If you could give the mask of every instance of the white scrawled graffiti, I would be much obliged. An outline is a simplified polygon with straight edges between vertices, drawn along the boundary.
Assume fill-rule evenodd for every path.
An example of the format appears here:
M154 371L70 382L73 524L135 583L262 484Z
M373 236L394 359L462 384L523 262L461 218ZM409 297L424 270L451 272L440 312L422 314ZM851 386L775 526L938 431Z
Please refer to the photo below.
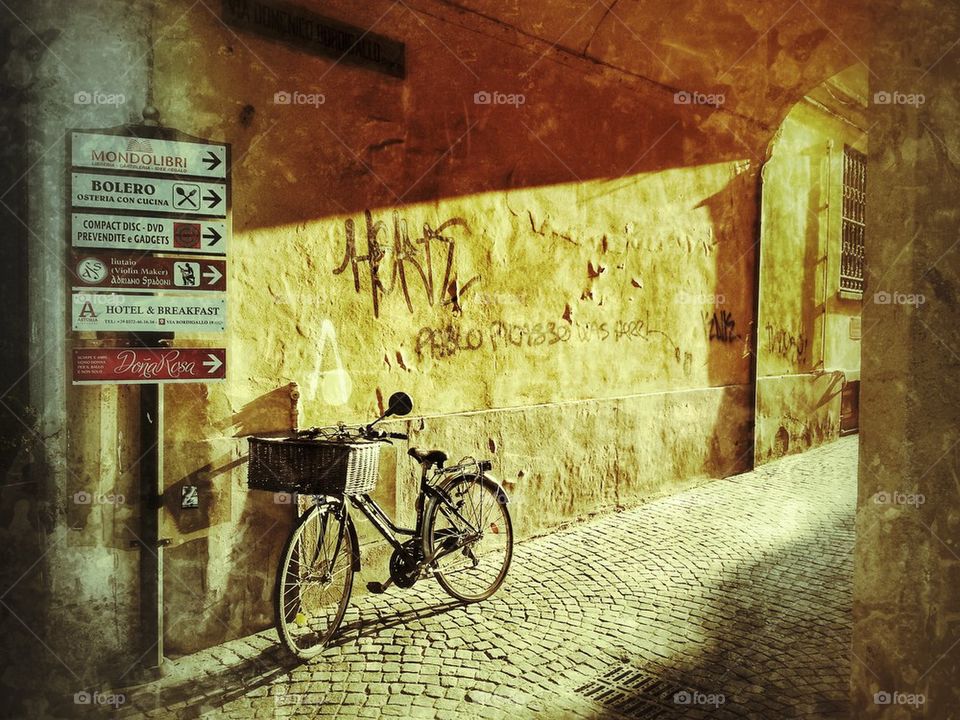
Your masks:
M319 324L319 338L315 344L317 361L316 366L304 386L306 400L321 399L324 403L336 406L345 405L349 400L352 390L352 378L343 363L336 332L333 324L328 318Z

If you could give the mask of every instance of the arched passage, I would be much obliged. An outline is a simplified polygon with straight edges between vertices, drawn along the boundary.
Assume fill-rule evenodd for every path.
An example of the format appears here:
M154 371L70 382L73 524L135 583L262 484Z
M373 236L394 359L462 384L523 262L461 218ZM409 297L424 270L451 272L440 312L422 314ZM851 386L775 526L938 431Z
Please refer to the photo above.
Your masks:
M842 71L809 92L788 113L772 141L762 174L757 324L755 460L757 464L829 441L857 426L849 411L859 386L862 282L862 191L863 173L857 172L867 144L866 101L867 69L859 64Z

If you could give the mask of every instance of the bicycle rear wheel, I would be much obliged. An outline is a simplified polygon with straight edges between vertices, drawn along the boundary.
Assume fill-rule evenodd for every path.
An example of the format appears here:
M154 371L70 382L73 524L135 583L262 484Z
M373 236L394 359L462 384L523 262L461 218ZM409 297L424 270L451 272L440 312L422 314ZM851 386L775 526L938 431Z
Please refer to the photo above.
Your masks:
M324 502L314 506L304 515L289 537L282 556L277 578L275 604L277 630L283 644L300 659L309 659L322 651L339 627L349 602L353 584L353 545L346 505L340 500Z
M444 497L432 500L427 510L424 531L424 550L426 557L436 557L431 564L438 582L448 594L465 602L476 602L490 597L504 581L512 558L513 537L512 526L504 491L493 480L477 475L464 475L451 478L439 485Z

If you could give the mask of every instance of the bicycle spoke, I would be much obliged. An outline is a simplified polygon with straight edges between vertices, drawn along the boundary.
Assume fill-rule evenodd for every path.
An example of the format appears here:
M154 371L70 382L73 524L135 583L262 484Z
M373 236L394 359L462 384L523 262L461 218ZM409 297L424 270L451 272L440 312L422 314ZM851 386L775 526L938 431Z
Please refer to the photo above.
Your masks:
M443 587L454 596L468 601L482 599L495 591L503 580L512 554L512 533L508 514L494 486L478 478L465 478L455 481L449 489L450 500L457 512L442 504L436 505L432 515L430 530L432 547L443 550L435 563L435 575ZM451 548L448 543L451 537L456 538L457 545Z
M310 512L295 530L285 551L285 564L279 579L277 603L277 623L281 638L294 653L303 658L311 657L323 648L342 620L352 587L352 543L347 530L343 507L336 515L333 507L327 506Z

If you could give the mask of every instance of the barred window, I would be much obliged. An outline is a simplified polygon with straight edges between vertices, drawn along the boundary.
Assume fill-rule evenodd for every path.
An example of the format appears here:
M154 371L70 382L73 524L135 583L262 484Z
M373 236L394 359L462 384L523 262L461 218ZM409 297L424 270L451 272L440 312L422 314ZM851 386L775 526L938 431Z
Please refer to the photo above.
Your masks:
M843 172L842 236L839 290L857 293L863 293L863 266L865 225L866 155L846 145L844 149Z

